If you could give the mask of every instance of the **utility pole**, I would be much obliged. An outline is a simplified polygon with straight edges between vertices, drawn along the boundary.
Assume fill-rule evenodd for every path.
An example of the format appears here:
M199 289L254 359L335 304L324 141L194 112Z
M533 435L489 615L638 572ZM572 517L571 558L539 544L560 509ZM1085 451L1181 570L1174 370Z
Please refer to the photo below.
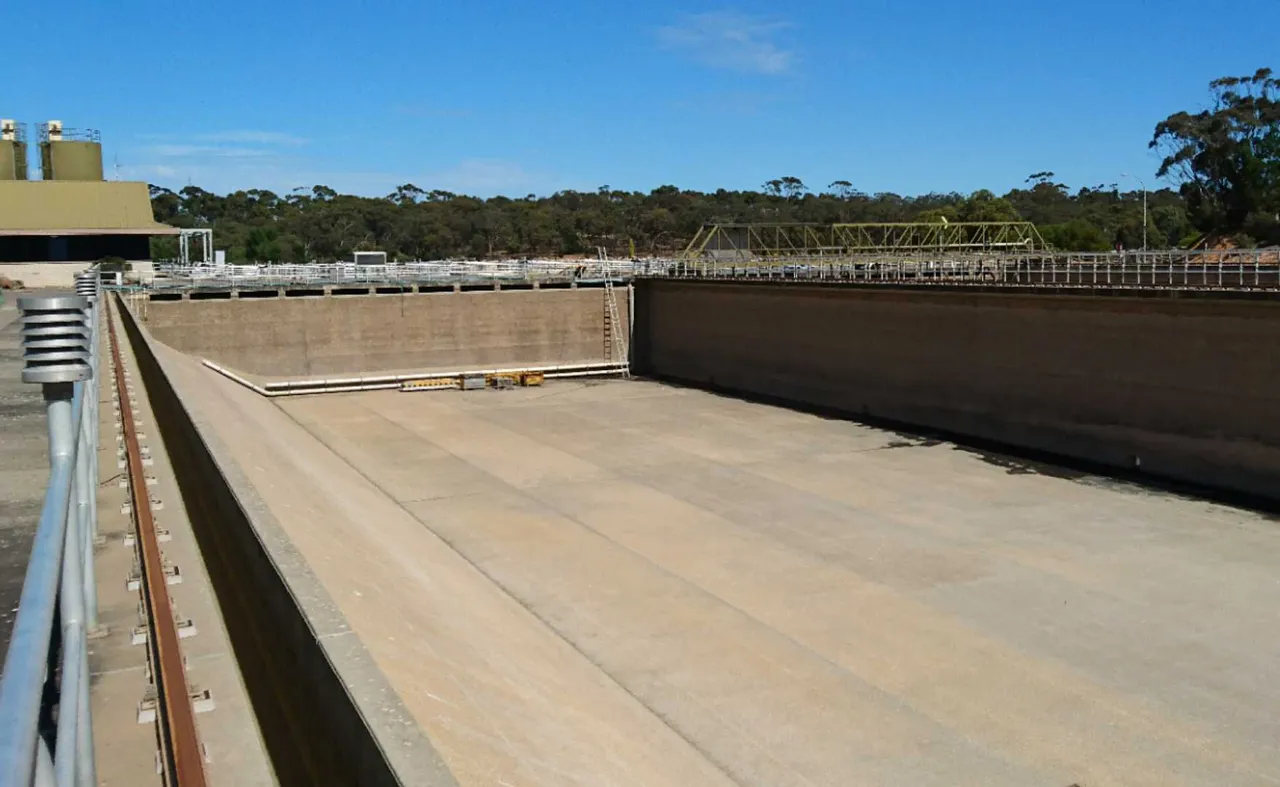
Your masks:
M1147 189L1142 179L1128 173L1122 173L1122 177L1129 177L1138 182L1142 190L1143 206L1142 248L1145 253L1148 248L1147 230L1148 220L1148 198Z

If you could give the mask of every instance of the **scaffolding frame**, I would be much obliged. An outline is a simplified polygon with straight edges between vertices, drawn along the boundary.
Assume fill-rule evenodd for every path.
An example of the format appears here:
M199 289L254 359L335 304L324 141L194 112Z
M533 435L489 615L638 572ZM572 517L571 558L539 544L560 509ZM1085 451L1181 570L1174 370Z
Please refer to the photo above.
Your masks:
M212 265L214 260L213 248L212 229L204 228L197 228L193 229L181 229L179 237L179 264L185 268L193 265ZM200 244L200 259L193 261L191 257L193 239L198 239Z
M991 252L1046 251L1049 247L1031 222L943 222L922 223L864 223L848 224L776 223L725 223L703 225L680 256L685 259L760 260L802 258L840 258L868 254L905 254L925 252Z

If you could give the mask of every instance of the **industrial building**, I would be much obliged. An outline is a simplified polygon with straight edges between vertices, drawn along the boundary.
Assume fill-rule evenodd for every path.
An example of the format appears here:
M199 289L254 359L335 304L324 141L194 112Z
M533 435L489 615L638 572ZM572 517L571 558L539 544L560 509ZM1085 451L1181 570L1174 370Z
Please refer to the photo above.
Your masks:
M155 222L147 186L145 182L105 181L100 133L90 129L69 129L56 119L39 125L35 151L29 143L25 125L8 119L0 121L0 275L22 281L28 286L67 286L83 265L107 258L118 258L134 264L150 265L150 237L180 234L177 229ZM38 168L28 159L38 157Z

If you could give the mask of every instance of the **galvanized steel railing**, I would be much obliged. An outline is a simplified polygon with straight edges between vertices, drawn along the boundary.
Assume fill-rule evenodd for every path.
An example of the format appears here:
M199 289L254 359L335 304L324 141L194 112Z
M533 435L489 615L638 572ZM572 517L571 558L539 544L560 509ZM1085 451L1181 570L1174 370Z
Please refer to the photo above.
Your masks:
M580 260L449 261L448 260L370 265L346 263L290 265L199 265L192 266L158 265L154 275L141 283L151 289L308 287L313 286L365 286L415 284L435 284L623 279L647 268L647 262L600 260Z
M664 269L647 274L673 278L834 282L911 285L988 285L1073 288L1127 288L1269 290L1280 289L1280 249L1253 250L1132 252L1099 254L1054 253L1018 254L859 255L832 258L738 259L706 258L671 261Z
M93 563L96 517L98 402L96 388L101 300L97 272L77 276L77 294L19 298L25 382L42 384L48 419L50 474L0 685L0 787L29 786L90 787L96 783L90 711L87 636L97 628L97 604Z
M862 254L768 259L739 255L715 255L682 259L591 260L432 261L370 265L353 264L160 266L152 279L141 283L148 289L214 289L340 287L572 281L622 281L647 277L707 279L776 280L928 285L939 284L1117 288L1235 289L1280 289L1280 248L1250 250L1069 253L1062 252Z

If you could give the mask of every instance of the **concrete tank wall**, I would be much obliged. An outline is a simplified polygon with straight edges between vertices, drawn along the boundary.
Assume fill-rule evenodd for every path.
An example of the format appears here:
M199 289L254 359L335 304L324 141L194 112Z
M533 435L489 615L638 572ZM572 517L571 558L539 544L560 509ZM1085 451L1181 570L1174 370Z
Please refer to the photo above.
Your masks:
M1175 479L1280 501L1280 332L1280 301L1215 298L1133 297L852 289L816 286L703 283L650 280L637 285L634 369L665 378L899 422Z
M411 784L457 787L435 750L415 726L404 724L408 712L345 619L259 498L209 424L189 408L152 342L126 309L119 312L168 451L179 487L223 616L279 784L285 787L314 784L387 787Z
M152 336L178 350L252 374L277 377L353 374L407 370L445 370L600 361L605 359L605 289L492 290L395 295L246 298L228 300L152 301L140 308ZM627 289L619 287L615 291L623 331L628 318Z

